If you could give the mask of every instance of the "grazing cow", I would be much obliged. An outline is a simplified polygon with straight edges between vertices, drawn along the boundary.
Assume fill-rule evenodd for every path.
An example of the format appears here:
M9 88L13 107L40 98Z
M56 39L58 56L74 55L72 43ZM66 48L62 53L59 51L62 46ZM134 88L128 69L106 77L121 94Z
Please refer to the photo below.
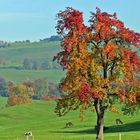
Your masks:
M73 124L72 122L67 122L65 128L70 128L74 125Z
M26 132L25 131L24 136L32 136L32 132L30 131Z
M116 124L119 125L119 124L123 124L123 121L121 119L117 118L116 120Z

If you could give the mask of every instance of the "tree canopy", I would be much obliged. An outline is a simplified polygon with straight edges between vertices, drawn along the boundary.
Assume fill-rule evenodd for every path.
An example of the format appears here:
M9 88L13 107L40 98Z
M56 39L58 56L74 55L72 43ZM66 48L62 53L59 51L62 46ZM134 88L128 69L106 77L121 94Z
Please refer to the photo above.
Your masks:
M83 13L79 11L69 7L66 10L58 12L58 16L57 33L63 37L61 43L62 51L57 54L53 59L56 60L62 65L64 69L67 69L67 73L65 79L60 83L60 87L66 92L68 93L64 98L59 100L56 109L56 114L63 115L72 109L78 109L81 105L81 113L88 108L94 106L97 116L97 126L101 125L101 118L103 119L105 110L108 108L113 111L117 111L114 106L115 102L116 101L125 103L127 106L136 107L140 106L140 83L138 77L137 77L140 73L140 60L136 52L133 51L133 46L140 50L140 34L133 31L125 27L124 23L118 19L116 13L112 14L108 14L107 12L103 12L98 8L96 9L96 13L91 13L91 16L89 20L91 26L85 26L83 18ZM101 136L97 136L97 140L102 140ZM99 128L97 135L100 133L100 127Z

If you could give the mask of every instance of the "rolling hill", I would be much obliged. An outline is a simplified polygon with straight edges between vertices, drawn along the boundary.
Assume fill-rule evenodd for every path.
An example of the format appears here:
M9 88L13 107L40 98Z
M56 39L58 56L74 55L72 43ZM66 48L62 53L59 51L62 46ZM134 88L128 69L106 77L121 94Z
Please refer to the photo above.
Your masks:
M52 63L52 60L55 55L60 51L60 42L58 41L53 41L41 40L43 41L35 42L22 42L10 43L8 47L4 48L0 48L0 77L2 77L6 79L7 81L11 81L16 82L16 83L21 82L27 79L31 79L31 80L44 77L47 77L49 82L51 82L58 83L65 73L62 69L36 70L25 70L21 69L19 70L15 68L18 67L22 67L24 59L28 58L29 59L33 61L35 61L40 65L45 61ZM56 65L56 61L55 64L53 65Z
M44 77L48 79L48 82L59 83L59 82L65 75L65 71L61 70L24 70L8 69L0 69L0 77L4 77L3 78L7 80L5 81L11 81L15 83L19 83L24 81L27 80L34 80L40 78L44 78Z
M0 58L2 62L3 60L3 65L1 65L6 67L10 66L21 66L23 62L24 59L27 58L34 60L35 60L40 63L41 63L45 60L52 61L53 57L60 49L60 42L58 41L38 41L40 42L24 43L11 43L10 42L9 47L4 48L0 48Z
M63 117L58 117L54 112L55 104L57 104L53 101L34 101L33 103L29 104L13 106L14 107L8 107L0 110L0 139L3 140L25 140L24 132L28 131L32 131L34 137L34 140L56 140L54 139L61 140L90 140L95 139L95 133L94 129L93 129L96 123L96 117L95 113L94 113L89 110L87 111L86 116L84 121L81 121L79 117L79 111L73 111ZM132 117L124 116L120 114L116 114L109 112L107 112L105 118L105 125L110 128L105 132L105 140L118 140L119 133L123 134L122 135L122 139L125 140L136 140L140 139L140 120L139 122L140 115L137 115ZM118 125L118 127L115 123L115 119L117 118L121 118L123 120L124 124L122 125ZM73 127L71 128L65 128L65 124L69 121L73 123ZM3 100L3 98L0 98L0 103L5 101L7 100ZM28 139L31 140L33 139L32 137Z

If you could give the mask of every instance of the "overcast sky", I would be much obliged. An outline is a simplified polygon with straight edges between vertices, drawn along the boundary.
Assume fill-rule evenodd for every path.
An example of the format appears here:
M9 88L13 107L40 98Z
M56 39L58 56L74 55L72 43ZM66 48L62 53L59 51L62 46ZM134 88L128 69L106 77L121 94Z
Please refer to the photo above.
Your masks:
M125 24L128 27L136 31L136 32L140 32L140 0L0 0L0 40L14 41L17 40L24 40L28 39L33 40L37 40L45 38L56 34L55 26L57 21L56 19L56 15L59 11L60 10L64 10L66 6L67 7L72 7L81 11L84 13L85 24L87 24L87 22L90 16L90 11L91 11L95 12L95 8L98 7L103 11L108 11L106 12L112 13L116 12L118 16L118 18L122 20Z

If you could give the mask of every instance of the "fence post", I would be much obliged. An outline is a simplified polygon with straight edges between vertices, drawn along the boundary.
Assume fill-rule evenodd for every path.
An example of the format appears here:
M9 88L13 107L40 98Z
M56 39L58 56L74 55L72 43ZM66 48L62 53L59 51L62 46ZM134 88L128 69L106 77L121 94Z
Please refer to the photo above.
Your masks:
M121 140L121 133L119 133L119 140Z

